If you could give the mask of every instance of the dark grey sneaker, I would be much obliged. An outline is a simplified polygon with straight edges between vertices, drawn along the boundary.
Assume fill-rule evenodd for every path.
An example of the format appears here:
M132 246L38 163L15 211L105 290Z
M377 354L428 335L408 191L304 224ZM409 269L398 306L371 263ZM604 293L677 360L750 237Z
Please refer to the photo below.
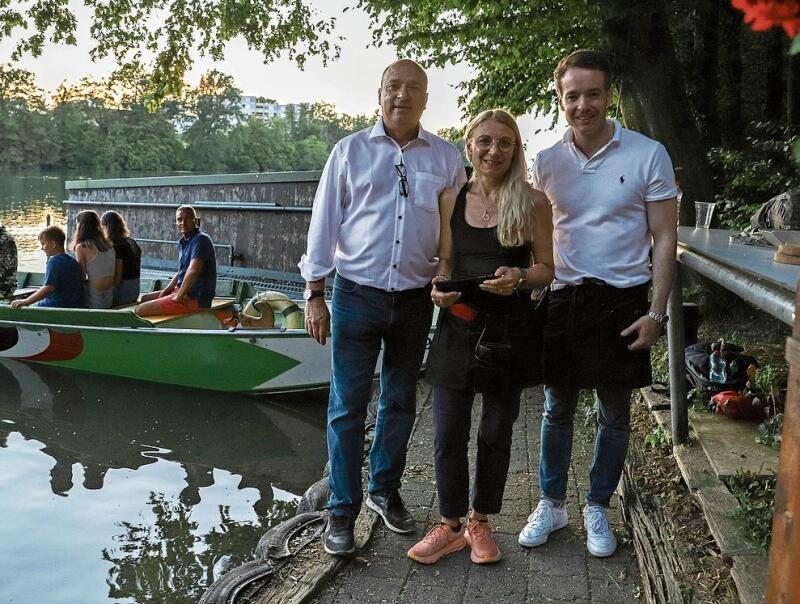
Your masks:
M395 490L369 493L366 503L368 507L376 512L383 520L386 526L391 530L398 533L404 534L413 532L416 527L415 521L405 506L403 501L398 492Z
M330 515L324 534L323 542L325 551L329 554L336 556L347 556L351 555L355 552L354 539L354 520L346 516L338 516Z

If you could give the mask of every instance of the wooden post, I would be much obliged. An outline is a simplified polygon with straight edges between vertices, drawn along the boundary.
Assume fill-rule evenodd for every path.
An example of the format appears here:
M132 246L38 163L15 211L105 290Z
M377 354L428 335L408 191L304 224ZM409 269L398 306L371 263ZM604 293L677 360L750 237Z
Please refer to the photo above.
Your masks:
M790 369L784 415L781 447L779 457L769 565L769 576L765 602L772 604L794 604L800 601L800 310L800 293L798 293L795 308L795 317L792 337L787 339L786 356Z
M667 311L670 319L667 325L670 381L670 396L672 439L673 444L680 444L688 441L688 412L686 394L685 344L683 306L681 282L681 265L677 264L675 277L672 284Z

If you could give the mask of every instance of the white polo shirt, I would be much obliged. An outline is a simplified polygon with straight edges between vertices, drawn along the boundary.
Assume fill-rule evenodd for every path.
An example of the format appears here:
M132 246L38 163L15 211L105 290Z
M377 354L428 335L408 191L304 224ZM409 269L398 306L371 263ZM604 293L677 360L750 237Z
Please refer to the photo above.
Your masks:
M613 138L589 160L573 143L572 128L568 129L562 140L536 156L533 173L534 186L546 194L552 205L554 233L555 286L578 285L587 277L600 279L615 287L630 287L650 281L649 254L653 242L647 222L646 204L675 198L677 194L672 163L663 145L639 133L624 128L615 119Z
M425 286L434 275L437 259L440 224L438 196L446 187L460 188L467 178L460 153L452 144L420 128L417 137L402 148L386 134L381 118L374 126L348 136L335 145L323 171L315 198L308 235L307 250L298 264L306 281L315 281L328 275L335 269L344 277L357 283L388 291L401 291ZM397 166L403 163L407 178L407 196L402 195Z

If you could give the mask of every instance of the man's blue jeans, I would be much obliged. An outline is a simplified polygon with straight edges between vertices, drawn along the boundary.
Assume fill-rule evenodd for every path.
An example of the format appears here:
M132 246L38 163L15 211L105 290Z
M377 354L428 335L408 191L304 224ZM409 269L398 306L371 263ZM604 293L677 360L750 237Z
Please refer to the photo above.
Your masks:
M432 319L432 306L429 290L423 288L400 292L389 292L357 284L338 275L335 280L332 304L332 369L327 432L329 461L330 510L333 515L357 517L362 501L361 471L365 434L365 421L375 366L382 343L384 348L380 376L380 395L377 407L377 418L370 458L369 492L399 489L406 460L407 446L415 418L416 404L416 385Z
M630 432L630 404L631 390L607 388L598 388L596 392L599 403L597 418L598 423L590 472L590 489L586 496L587 503L607 506L621 476L626 458ZM541 496L558 504L565 502L572 449L574 417L580 388L561 386L545 386L545 410L541 428L541 450L539 471Z

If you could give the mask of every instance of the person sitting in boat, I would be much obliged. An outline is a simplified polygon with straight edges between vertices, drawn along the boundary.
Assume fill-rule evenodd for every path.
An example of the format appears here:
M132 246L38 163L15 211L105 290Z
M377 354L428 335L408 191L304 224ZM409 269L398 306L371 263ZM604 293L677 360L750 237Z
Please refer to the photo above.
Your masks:
M135 309L136 314L142 317L173 314L187 314L210 307L215 294L216 276L216 258L212 240L208 235L200 230L196 213L193 207L185 205L176 209L176 227L181 236L179 243L179 269L165 289L141 296L142 302Z
M114 275L113 298L113 306L120 306L137 302L140 291L140 280L141 250L138 244L130 235L128 227L123 217L115 211L109 210L102 215L100 221L106 235L113 245L116 256L116 266Z
M17 251L15 240L7 230L4 225L0 224L0 299L10 300L17 286Z
M40 232L38 238L42 251L48 256L44 283L38 290L25 299L13 301L10 306L17 308L36 304L40 307L84 308L84 282L82 269L78 262L71 256L67 254L65 248L66 234L60 227L50 226Z
M76 215L76 229L72 242L72 246L76 258L84 272L86 288L86 308L105 309L111 308L113 301L113 288L116 263L116 258L112 243L106 236L100 224L100 218L94 210L83 210Z

